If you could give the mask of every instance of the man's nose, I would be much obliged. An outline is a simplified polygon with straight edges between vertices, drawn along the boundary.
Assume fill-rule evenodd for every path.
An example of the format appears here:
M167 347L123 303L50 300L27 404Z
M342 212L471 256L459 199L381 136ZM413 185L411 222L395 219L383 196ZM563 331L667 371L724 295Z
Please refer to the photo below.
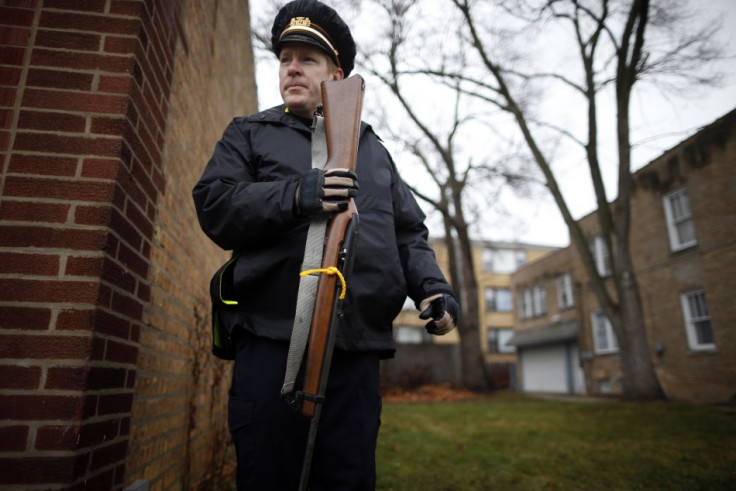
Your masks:
M287 68L287 72L289 75L293 75L302 73L301 65L300 65L298 61L291 61L288 66Z

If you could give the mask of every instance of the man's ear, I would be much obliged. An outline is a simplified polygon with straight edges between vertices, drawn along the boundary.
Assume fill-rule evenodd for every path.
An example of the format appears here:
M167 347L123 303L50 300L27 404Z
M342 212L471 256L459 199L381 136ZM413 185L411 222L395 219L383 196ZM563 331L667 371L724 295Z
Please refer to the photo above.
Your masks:
M337 68L333 75L333 81L339 81L344 79L344 72L342 68Z

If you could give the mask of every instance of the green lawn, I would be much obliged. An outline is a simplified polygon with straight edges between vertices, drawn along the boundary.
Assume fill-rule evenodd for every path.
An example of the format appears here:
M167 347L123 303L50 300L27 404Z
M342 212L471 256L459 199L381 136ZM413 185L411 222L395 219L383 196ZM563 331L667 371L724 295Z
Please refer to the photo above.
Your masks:
M611 401L593 402L545 401L507 393L472 401L445 403L398 403L384 404L377 454L378 490L511 490L564 489L596 490L625 489L700 490L736 490L736 411L681 403L655 402L642 403Z

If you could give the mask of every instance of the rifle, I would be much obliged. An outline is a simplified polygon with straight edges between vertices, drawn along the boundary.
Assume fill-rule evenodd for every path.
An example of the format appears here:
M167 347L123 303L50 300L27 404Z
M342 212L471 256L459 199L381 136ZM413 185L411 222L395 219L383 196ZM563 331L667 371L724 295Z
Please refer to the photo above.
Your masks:
M333 274L321 274L318 281L306 355L305 375L302 389L297 396L301 403L301 413L311 419L300 484L300 489L306 489L320 415L326 387L339 320L342 316L342 295L352 267L353 249L357 239L358 225L358 211L351 197L347 209L333 214L328 226L320 271L329 271ZM364 89L364 80L358 74L342 81L323 81L321 87L327 148L327 160L323 169L346 168L355 171ZM341 275L339 284L333 268L337 268Z

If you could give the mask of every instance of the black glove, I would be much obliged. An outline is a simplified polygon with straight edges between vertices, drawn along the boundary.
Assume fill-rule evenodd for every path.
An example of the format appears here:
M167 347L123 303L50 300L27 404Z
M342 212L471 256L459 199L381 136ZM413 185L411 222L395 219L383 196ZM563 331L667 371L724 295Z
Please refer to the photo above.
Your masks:
M317 168L313 168L304 174L297 187L295 195L295 215L309 216L322 212L333 212L347 209L349 199L355 197L358 189L357 176L354 172L347 169L330 169L326 171Z
M424 326L428 333L438 335L443 335L449 332L456 327L460 314L460 308L457 302L453 296L448 294L437 294L424 299L420 304L421 313L419 315L420 319L433 319Z

